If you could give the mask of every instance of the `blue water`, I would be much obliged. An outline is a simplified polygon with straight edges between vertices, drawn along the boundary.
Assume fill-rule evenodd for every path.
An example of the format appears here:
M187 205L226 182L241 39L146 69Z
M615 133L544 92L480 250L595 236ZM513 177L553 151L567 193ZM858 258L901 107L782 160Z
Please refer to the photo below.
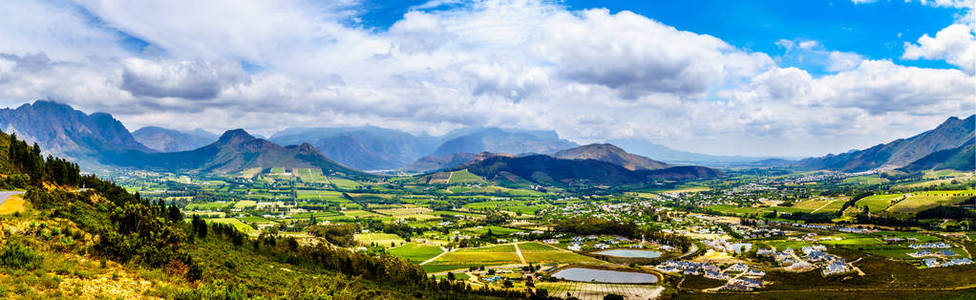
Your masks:
M552 275L553 277L565 280L573 281L586 282L617 283L657 283L658 277L652 274L632 272L605 270L582 268L568 268L559 271Z
M617 257L638 258L654 258L658 257L662 254L658 251L648 250L624 249L614 249L612 250L606 250L597 252L594 254L613 256Z

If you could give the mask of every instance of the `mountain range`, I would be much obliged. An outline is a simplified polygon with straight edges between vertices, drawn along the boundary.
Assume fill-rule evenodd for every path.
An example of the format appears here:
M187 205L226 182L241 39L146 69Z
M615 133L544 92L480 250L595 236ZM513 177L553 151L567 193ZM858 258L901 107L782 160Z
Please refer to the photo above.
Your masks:
M578 145L573 142L559 138L555 132L551 131L486 128L467 128L454 131L439 137L416 135L401 131L370 126L360 127L310 128L290 128L272 135L271 141L284 145L298 144L305 142L316 146L327 156L352 167L364 170L395 170L421 172L445 168L466 161L463 157L472 157L479 152L525 154L536 153L549 154Z
M643 169L631 170L613 163L594 159L561 159L546 155L529 155L520 157L502 156L495 156L459 167L489 180L503 179L510 181L518 181L523 180L542 185L607 185L630 184L646 184L658 180L691 179L714 178L721 174L713 169L697 166L681 166L650 170Z
M309 143L318 148L327 156L351 167L363 170L388 170L400 168L415 161L423 156L432 152L437 145L437 138L426 136L417 136L401 131L370 126L362 127L312 128L290 128L274 134L269 138L273 142L284 145L292 145L304 143Z
M253 168L286 167L317 167L331 173L363 175L358 170L392 170L423 172L468 167L485 177L514 176L537 183L552 182L634 183L663 178L713 177L719 173L714 170L692 166L679 167L654 159L630 153L612 144L593 144L581 146L561 138L553 131L545 131L487 128L470 128L457 130L440 137L416 135L396 130L373 127L313 128L292 128L273 134L270 140L254 137L242 129L226 131L221 137L201 131L184 132L157 127L144 127L130 134L122 123L105 113L88 114L52 101L41 100L15 108L0 110L0 129L17 134L19 138L38 143L50 153L79 161L86 168L115 166L204 173L231 173ZM972 169L974 115L964 119L950 118L936 128L906 139L900 139L863 150L791 162L783 160L761 160L747 164L787 166L803 169L825 169L843 171L858 171L901 168L905 170L940 168ZM606 165L617 166L627 171L622 172Z
M974 127L976 127L976 114L964 119L951 117L934 129L919 134L905 139L900 139L868 148L835 155L831 154L821 157L803 159L792 166L803 169L823 169L854 172L878 169L884 170L901 168L908 166L915 168L926 166L939 166L942 160L957 157L949 153L964 153L966 149L965 145L974 141ZM935 156L929 156L941 151L948 151ZM923 158L927 160L914 164ZM970 156L970 160L975 158Z
M122 123L105 113L86 114L67 105L51 101L39 100L32 103L22 105L15 109L0 109L0 130L10 133L15 133L19 139L38 144L48 153L77 160L81 165L89 168L97 164L96 162L104 153L126 151L157 152L140 143L132 136Z
M119 166L156 170L176 171L194 173L234 173L255 168L265 169L274 167L297 168L321 168L325 174L363 175L363 173L331 160L310 144L304 143L299 145L281 146L267 140L254 137L241 128L225 132L216 142L200 148L188 151L161 153L148 153L136 151L130 151L105 158L101 162Z
M162 152L174 152L192 150L209 144L217 140L218 136L214 134L201 129L197 129L192 131L181 131L152 126L147 126L132 132L133 137L140 143L151 149Z

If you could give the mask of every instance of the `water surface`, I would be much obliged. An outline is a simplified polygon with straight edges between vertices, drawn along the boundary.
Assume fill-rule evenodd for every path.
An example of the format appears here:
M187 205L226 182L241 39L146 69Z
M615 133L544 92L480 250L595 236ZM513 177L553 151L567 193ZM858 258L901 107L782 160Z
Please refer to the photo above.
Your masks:
M614 283L657 283L658 277L652 274L636 272L606 270L583 268L567 268L554 273L552 276L560 279L572 281L589 282Z
M638 258L655 258L660 256L661 252L650 250L628 249L614 249L610 250L606 250L597 252L594 254L613 256L617 257Z

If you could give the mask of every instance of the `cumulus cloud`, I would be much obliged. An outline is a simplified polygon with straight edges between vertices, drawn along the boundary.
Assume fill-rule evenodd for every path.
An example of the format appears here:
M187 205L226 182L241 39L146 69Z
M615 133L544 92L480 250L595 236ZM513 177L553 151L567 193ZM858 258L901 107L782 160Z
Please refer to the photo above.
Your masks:
M905 51L902 57L904 59L923 59L944 60L949 63L961 68L970 74L976 73L976 34L972 27L962 24L953 24L941 30L933 37L926 34L919 38L916 44L905 42Z
M949 115L973 110L972 72L905 67L886 60L868 60L855 53L833 51L813 40L783 40L778 43L788 53L777 57L740 48L712 36L682 30L631 12L612 13L605 9L575 10L541 1L435 1L414 8L387 30L364 28L357 24L358 2L255 1L226 3L222 1L161 3L82 0L76 6L45 2L20 4L38 16L61 16L57 22L20 19L30 26L9 24L0 17L1 33L25 45L1 45L0 66L0 97L11 106L36 98L50 98L71 103L87 111L108 111L133 128L156 124L179 129L205 128L214 131L241 127L266 135L285 127L369 124L434 134L466 126L495 126L555 129L563 136L583 143L618 138L650 139L686 150L732 154L814 154L902 137L933 126ZM129 49L121 42L126 34L150 43L146 49ZM816 75L788 62L800 58L824 70ZM79 10L98 17L103 22L95 25Z
M172 61L150 60L135 58L129 58L124 61L120 88L129 92L136 96L159 97L175 97L196 100L211 99L217 97L221 90L228 86L241 83L248 79L238 64L220 63L199 60L193 61Z

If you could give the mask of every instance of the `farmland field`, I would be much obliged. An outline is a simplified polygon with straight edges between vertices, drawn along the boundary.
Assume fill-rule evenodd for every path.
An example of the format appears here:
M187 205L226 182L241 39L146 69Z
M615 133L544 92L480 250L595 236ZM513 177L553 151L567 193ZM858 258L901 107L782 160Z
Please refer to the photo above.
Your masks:
M421 244L414 243L410 243L399 247L388 249L387 252L395 256L401 257L412 263L420 263L436 256L444 252L440 247Z
M423 265L424 269L429 272L435 272L473 267L502 265L513 264L519 264L520 262L513 245L500 245L478 248L463 248L444 255L428 264Z
M550 295L566 296L568 294L573 296L582 300L593 300L604 299L604 296L611 293L623 296L627 299L652 299L657 297L664 288L654 285L605 284L578 282L543 282L537 284L537 287L548 291Z
M364 233L362 234L356 234L355 237L356 241L363 245L370 245L375 243L376 245L386 247L390 247L391 242L399 245L406 241L394 234L384 233Z
M449 184L458 184L479 183L486 183L486 181L480 177L464 169L465 170L456 171L451 174Z
M579 254L566 250L556 248L536 242L520 243L519 246L520 250L527 262L538 264L543 263L557 263L561 264L566 263L577 263L602 265L607 263L598 259Z
M870 212L875 213L882 211L889 207L891 204L891 202L902 197L902 194L887 194L883 195L874 195L858 200L854 206L861 207L867 206Z
M950 205L959 203L971 198L976 195L976 191L970 190L961 190L959 191L934 191L917 193L889 207L886 211L894 213L916 213L931 208L942 205Z

